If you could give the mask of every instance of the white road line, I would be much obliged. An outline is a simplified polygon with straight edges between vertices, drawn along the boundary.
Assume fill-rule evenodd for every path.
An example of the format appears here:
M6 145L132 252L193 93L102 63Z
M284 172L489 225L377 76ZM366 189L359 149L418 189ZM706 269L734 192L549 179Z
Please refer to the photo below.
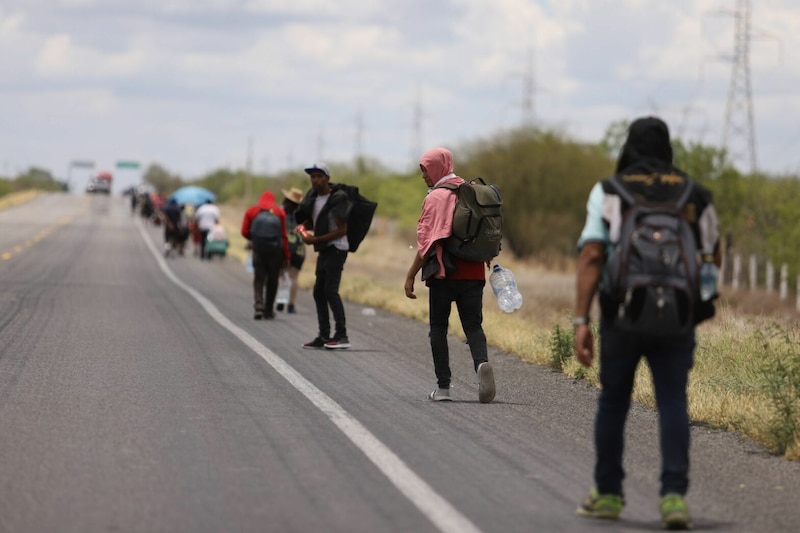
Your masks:
M329 418L384 474L395 487L402 493L441 531L447 533L480 533L479 528L440 495L411 469L393 452L342 407L300 374L284 360L230 320L214 306L212 302L196 290L179 279L172 271L145 231L143 225L136 221L143 239L163 272L172 282L193 297L217 323L228 330L249 347Z

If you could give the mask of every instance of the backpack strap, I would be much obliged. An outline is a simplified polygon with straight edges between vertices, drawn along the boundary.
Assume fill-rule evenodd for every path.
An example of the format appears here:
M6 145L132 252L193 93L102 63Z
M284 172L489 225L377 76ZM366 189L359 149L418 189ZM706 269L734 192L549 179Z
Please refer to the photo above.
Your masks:
M452 183L445 183L434 188L444 188L449 189L454 191L458 190L461 184L457 185ZM473 185L478 182L483 185L487 185L486 184L482 177L476 177L476 178L469 180L464 179L464 184L468 184Z
M631 192L625 186L621 179L621 175L615 175L607 181L614 190L623 200L629 207L639 203ZM680 211L682 211L687 203L694 189L694 182L688 177L686 177L686 184L680 196L674 205Z
M620 175L617 174L608 180L608 182L614 190L623 200L629 207L635 205L637 202L635 198L632 193L628 190L622 182Z
M694 183L692 179L687 176L686 181L687 181L684 190L679 198L676 203L676 207L677 207L679 211L683 211L692 193L694 188Z

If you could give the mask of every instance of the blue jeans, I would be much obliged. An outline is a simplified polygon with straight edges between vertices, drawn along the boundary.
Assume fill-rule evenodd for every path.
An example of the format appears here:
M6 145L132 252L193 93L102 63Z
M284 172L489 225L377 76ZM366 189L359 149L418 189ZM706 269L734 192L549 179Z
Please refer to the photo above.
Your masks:
M482 301L485 282L482 280L432 279L429 286L430 343L433 357L435 373L439 388L450 388L451 370L449 364L449 350L447 340L447 332L452 303L455 302L464 332L466 336L473 360L475 371L481 363L488 361L486 337L482 327Z
M669 493L685 494L688 490L689 452L689 422L687 408L687 385L689 372L693 365L695 338L694 330L684 336L671 338L657 338L620 332L601 320L600 343L600 374L601 390L595 426L596 461L595 476L596 487L600 493L623 494L622 483L624 478L623 457L625 424L630 405L636 368L642 356L646 358L651 370L659 418L661 465L661 495Z

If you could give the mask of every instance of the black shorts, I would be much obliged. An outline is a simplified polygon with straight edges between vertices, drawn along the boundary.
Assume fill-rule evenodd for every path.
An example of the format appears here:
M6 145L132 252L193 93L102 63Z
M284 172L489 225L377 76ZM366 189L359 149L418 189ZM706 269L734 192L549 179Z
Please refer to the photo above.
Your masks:
M290 256L290 266L295 268L299 271L301 269L305 259L305 256L292 253Z

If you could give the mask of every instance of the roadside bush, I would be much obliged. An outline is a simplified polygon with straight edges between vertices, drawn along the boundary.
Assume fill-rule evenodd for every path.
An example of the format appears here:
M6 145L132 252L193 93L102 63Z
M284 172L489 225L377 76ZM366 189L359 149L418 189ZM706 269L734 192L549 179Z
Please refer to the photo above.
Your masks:
M589 370L577 361L575 357L574 345L575 339L573 328L565 329L558 324L554 324L549 340L550 360L549 366L557 371L567 373L577 380L583 380L588 378L590 382L597 380L596 374L590 374ZM594 340L595 356L599 357L599 328L597 324L591 322L590 326Z
M551 333L549 344L551 358L550 359L550 366L561 373L567 360L574 356L574 332L567 329L563 329L560 325L555 324Z
M767 444L774 452L781 455L800 456L800 340L796 331L789 331L776 324L760 333L764 351L760 370L763 378L762 391L769 399L768 410L765 416Z

